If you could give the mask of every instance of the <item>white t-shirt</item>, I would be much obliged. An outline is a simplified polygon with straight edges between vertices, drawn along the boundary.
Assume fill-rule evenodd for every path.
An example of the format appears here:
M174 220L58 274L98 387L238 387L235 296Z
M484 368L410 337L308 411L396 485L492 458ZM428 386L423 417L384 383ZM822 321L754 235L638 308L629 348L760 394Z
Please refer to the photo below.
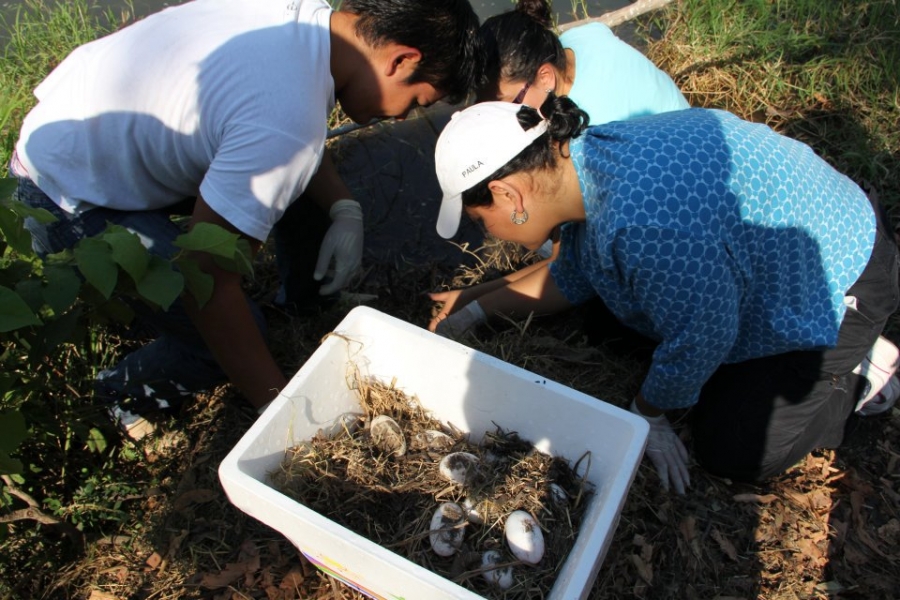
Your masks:
M115 33L74 50L34 91L39 103L26 117L17 146L19 158L36 184L61 207L73 213L99 206L132 211L159 209L200 194L214 211L250 237L263 241L291 202L302 193L321 161L327 132L327 119L334 106L334 85L330 70L330 6L322 0L197 0L159 12Z

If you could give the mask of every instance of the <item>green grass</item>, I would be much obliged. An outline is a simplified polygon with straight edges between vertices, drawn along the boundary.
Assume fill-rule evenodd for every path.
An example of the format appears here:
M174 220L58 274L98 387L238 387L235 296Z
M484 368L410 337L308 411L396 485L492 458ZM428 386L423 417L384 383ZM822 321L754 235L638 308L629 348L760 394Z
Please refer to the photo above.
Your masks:
M889 210L900 208L900 109L900 4L895 0L719 0L680 0L653 16L649 27L663 32L648 48L648 55L674 78L694 106L725 108L745 118L765 123L812 146L838 169L848 175L868 191L878 194Z
M22 119L36 102L32 91L52 69L75 48L112 31L130 18L128 12L118 15L110 11L101 12L85 0L69 0L51 3L40 0L26 0L14 17L4 20L0 25L8 34L8 41L0 60L0 174L5 176L12 148L17 138Z

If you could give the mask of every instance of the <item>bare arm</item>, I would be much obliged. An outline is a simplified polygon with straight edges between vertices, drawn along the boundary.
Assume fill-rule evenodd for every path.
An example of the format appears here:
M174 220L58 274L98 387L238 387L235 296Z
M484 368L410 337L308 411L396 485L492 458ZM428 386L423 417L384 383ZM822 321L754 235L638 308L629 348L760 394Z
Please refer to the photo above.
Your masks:
M489 318L492 314L485 309L481 298L497 291L501 299L507 292L501 290L527 277L533 277L531 285L537 285L538 278L543 278L551 282L553 289L555 287L549 274L549 266L555 259L558 253L559 245L558 241L553 244L553 251L550 257L520 269L503 277L478 284L467 288L429 294L435 302L443 302L440 312L434 317L429 325L429 330L434 331L437 322L477 299ZM570 303L566 302L563 308L551 311L556 312L568 307ZM528 286L530 284L517 284Z
M429 325L429 330L434 331L438 322L476 299L487 317L501 314L512 317L524 317L531 313L542 314L552 314L571 307L552 279L549 268L550 259L529 266L506 277L464 290L430 295L434 300L446 302L441 312L433 318Z
M240 274L218 267L210 255L198 252L195 256L202 270L212 275L214 279L213 293L209 301L200 309L188 294L185 303L188 313L214 356L231 381L244 394L254 407L261 408L275 397L286 385L287 380L271 354L253 316L242 288ZM228 222L212 210L203 199L198 197L194 209L191 225L201 222L213 223L235 233L240 233ZM249 239L253 255L259 249L261 242Z
M551 277L548 262L509 282L505 285L484 295L479 298L479 303L488 317L500 314L512 317L524 317L530 313L543 314L552 314L571 307Z
M332 159L330 151L326 149L318 169L311 179L304 193L327 213L332 205L339 199L352 199L353 195L340 176Z

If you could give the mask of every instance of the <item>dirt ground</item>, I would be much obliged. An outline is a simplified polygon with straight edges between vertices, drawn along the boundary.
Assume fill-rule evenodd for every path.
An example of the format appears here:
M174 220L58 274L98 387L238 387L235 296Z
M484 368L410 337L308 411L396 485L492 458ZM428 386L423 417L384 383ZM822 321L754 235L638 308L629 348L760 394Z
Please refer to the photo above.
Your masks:
M782 476L762 486L739 485L710 476L694 465L690 492L682 497L661 492L654 469L643 463L627 497L615 535L588 596L591 600L624 598L706 600L802 599L895 600L900 597L900 409L878 418L852 420L841 449L816 452ZM227 386L184 407L179 417L165 424L160 435L137 446L146 458L147 472L136 475L155 482L129 501L141 527L109 532L54 578L39 597L92 600L209 599L216 600L363 599L359 593L315 569L282 535L240 512L228 502L218 479L217 466L255 420L256 413ZM372 148L386 142L382 136L345 145L344 166L378 203L364 207L367 212L367 270L342 303L304 319L289 316L267 304L275 287L272 269L259 268L254 292L266 311L275 352L286 372L295 372L350 309L358 302L425 327L433 307L424 292L452 283L458 263L478 263L473 247L479 233L466 228L454 244L437 240L432 228L433 192L410 185L409 181L431 181L420 157L429 157L427 121L420 122L424 138L410 145L406 136L392 140L407 150ZM618 406L626 406L640 384L646 358L621 353L614 344L588 339L582 313L577 311L524 323L500 323L465 341L473 347ZM888 335L898 342L900 329L892 322ZM389 157L380 164L373 156Z
M888 416L850 421L845 443L840 449L816 452L782 476L762 486L739 485L710 476L694 465L690 492L683 497L661 492L654 469L642 463L626 500L615 536L588 596L591 600L626 598L708 600L799 599L896 600L900 595L900 410L896 407ZM88 554L55 579L55 585L42 597L98 600L207 598L213 600L364 599L358 592L316 570L282 535L240 512L228 502L218 479L217 466L255 419L255 413L227 386L186 406L179 418L163 426L164 433L140 446L158 484L145 490L133 507L143 514L143 529L129 536L115 534L94 542ZM519 324L500 325L469 340L472 346L618 406L625 406L639 384L643 368L641 357L619 353L613 344L592 344L583 333L583 315L576 311L560 317L537 319L524 328ZM282 350L281 361L301 365L350 308L344 304L322 312L313 319L296 319L268 308L271 329L282 332L272 343ZM358 290L376 296L368 305L424 326L432 307L425 297L409 302L411 289L428 289L441 275L414 269L403 278L402 291L385 277Z
M653 469L642 464L627 498L615 536L589 596L593 600L621 598L671 599L896 599L900 590L900 443L900 415L896 409L891 416L852 422L842 449L815 453L783 476L762 487L738 485L709 476L694 466L690 492L683 497L661 492ZM157 489L148 489L140 502L146 515L143 535L121 540L114 534L96 544L92 554L57 581L61 586L47 597L73 597L66 579L80 589L76 597L104 600L127 598L297 599L364 598L356 592L314 569L281 535L241 513L226 500L215 471L218 464L254 417L226 390L187 407L181 425L143 447L149 462L165 463L172 472ZM587 347L577 359L579 372L591 363L593 350Z

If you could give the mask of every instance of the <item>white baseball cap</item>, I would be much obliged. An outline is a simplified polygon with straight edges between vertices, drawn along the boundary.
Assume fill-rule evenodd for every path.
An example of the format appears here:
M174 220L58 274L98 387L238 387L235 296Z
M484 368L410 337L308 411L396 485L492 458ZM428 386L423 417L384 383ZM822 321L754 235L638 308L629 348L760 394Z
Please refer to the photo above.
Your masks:
M505 102L485 102L476 104L455 113L440 135L435 149L435 168L443 196L437 223L437 233L444 238L451 238L458 229L462 211L462 193L483 181L514 158L547 130L548 123L545 119L531 129L524 130L516 116L522 105Z

